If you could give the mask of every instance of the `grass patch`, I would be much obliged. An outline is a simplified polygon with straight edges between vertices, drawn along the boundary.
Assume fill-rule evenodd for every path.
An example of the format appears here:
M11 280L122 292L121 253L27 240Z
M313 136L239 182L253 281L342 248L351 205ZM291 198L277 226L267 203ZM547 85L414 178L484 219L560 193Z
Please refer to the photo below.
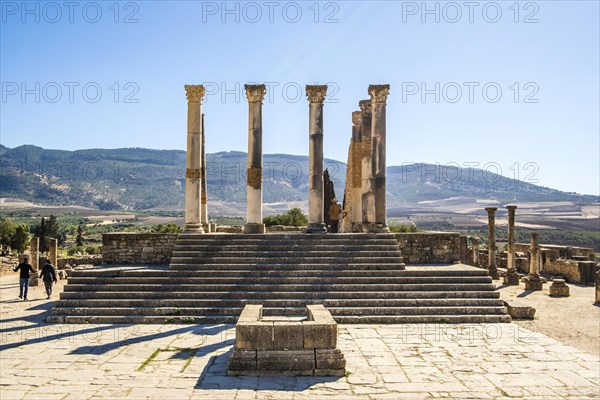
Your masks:
M159 349L158 347L140 366L137 370L138 372L143 371L143 370L152 360L156 358L161 351L160 347Z

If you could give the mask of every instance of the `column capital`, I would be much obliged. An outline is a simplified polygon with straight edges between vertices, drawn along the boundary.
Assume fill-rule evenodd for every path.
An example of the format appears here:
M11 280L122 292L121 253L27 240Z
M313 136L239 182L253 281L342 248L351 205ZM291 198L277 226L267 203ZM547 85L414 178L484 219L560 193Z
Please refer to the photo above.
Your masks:
M354 111L356 112L352 112L352 122L355 127L357 127L361 126L362 122L363 113L360 111Z
M390 85L388 84L384 84L380 85L369 85L368 92L371 98L371 103L386 103L387 97L389 93Z
M322 104L326 96L327 90L327 85L306 85L306 93L309 103L315 103Z
M262 103L264 99L266 92L266 84L245 84L244 86L246 93L247 99L249 103L259 102Z
M517 208L517 206L515 205L507 205L506 208L509 212L514 212Z
M359 102L359 106L362 112L366 115L371 115L371 100L362 100L360 101Z
M186 95L188 102L197 102L202 103L202 100L205 94L205 87L202 85L185 85Z
M484 209L489 213L487 214L492 214L496 212L497 210L497 208L495 207L488 207Z

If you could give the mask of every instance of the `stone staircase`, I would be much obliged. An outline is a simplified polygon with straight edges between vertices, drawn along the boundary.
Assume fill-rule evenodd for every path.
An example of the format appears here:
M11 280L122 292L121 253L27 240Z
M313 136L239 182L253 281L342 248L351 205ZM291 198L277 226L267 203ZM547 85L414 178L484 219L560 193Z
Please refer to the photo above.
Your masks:
M342 234L310 235L293 233L258 235L224 234L183 234L179 236L169 267L106 267L89 270L75 270L47 321L72 323L234 323L246 304L262 304L265 316L281 315L290 316L305 315L305 304L324 304L339 323L509 322L510 318L486 270L460 265L433 267L405 267L395 238L390 234Z

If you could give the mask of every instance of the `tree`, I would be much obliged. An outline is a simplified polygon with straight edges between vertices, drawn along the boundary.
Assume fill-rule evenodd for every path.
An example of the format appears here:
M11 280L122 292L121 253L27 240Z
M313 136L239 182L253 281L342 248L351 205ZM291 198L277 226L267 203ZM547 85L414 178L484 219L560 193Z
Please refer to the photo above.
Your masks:
M16 250L21 253L27 249L30 240L29 233L29 226L22 224L16 227L15 232L12 238L10 246L14 250Z
M44 253L49 252L49 238L53 238L57 239L59 245L63 245L66 239L66 235L64 231L60 229L56 216L50 215L49 219L42 218L40 224L35 227L34 230L35 235L40 238L40 245L39 250Z
M290 209L286 214L283 214L274 216L270 216L263 218L263 223L267 226L281 225L288 226L306 226L308 222L306 217L299 208Z
M10 219L2 219L0 222L0 245L4 250L11 245L12 238L15 232L15 226Z
M76 242L76 246L83 246L84 242L83 235L83 229L81 225L78 225L77 231Z

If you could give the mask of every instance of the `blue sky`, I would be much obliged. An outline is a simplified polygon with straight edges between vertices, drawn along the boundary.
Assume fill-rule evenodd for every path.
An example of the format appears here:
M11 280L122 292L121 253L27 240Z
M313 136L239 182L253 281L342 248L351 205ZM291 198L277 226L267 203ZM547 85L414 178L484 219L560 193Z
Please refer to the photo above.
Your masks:
M308 154L308 104L303 89L306 84L330 83L330 100L324 105L325 157L345 161L351 133L351 112L358 109L358 101L367 97L368 84L389 83L391 87L387 111L387 165L421 162L480 166L494 172L562 190L591 194L600 193L599 58L599 2L591 1L478 2L471 9L462 2L427 2L425 13L422 2L371 1L305 2L208 2L194 1L80 2L26 2L2 1L0 78L2 82L0 143L11 148L24 144L63 149L145 147L161 149L186 149L186 100L183 84L205 84L210 91L205 104L207 152L247 149L247 103L242 93L244 82L269 82L269 93L263 107L263 152L270 153Z

